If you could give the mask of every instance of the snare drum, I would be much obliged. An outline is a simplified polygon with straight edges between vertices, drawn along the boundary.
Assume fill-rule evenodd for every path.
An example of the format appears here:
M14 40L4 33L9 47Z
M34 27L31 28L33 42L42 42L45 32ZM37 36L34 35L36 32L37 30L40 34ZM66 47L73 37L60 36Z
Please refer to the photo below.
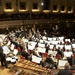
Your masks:
M10 63L12 58L11 57L7 57L6 60L9 64Z
M16 59L11 59L11 63L14 64L16 63Z

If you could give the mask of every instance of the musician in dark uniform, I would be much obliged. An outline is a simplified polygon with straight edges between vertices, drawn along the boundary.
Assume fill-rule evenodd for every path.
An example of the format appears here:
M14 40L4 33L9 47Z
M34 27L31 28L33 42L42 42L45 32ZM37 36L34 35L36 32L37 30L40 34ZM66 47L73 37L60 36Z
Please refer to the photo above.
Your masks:
M66 68L64 69L59 70L58 74L56 75L73 75L71 71L70 72L70 67L69 63L66 63L64 67Z
M57 68L57 66L51 57L51 54L46 58L45 63L46 61L46 66L52 69L53 68L55 68L53 67Z
M1 62L1 66L6 66L4 67L8 68L6 60L5 55L3 52L3 50L0 42L0 56Z

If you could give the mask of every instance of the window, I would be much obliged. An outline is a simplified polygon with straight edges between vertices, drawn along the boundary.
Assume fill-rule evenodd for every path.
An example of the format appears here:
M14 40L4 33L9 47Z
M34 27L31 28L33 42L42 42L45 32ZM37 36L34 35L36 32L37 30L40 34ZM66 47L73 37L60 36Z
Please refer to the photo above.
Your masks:
M49 8L50 0L43 0L43 7L42 5L43 9L44 10L49 10Z
M57 10L57 5L54 5L53 8L53 10Z
M20 9L22 10L26 9L26 2L20 2Z
M68 11L71 11L72 9L72 7L70 5L68 8Z
M33 3L33 9L38 9L38 4L37 3Z
M65 6L61 6L61 11L64 11L65 10Z
M0 5L2 5L2 1L0 0Z
M11 9L11 3L10 2L8 3L5 4L6 9Z

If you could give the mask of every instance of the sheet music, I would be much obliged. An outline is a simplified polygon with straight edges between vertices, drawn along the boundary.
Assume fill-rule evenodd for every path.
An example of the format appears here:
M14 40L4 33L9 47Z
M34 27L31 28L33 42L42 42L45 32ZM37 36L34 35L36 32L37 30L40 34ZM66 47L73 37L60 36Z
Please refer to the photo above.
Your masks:
M45 44L38 43L38 47L45 47Z
M71 50L71 45L65 45L65 50Z
M59 60L58 65L59 66L60 66L64 67L65 65L68 61L66 60Z
M30 41L29 40L28 45L33 45L34 46L38 43L36 42Z
M28 49L31 50L35 49L35 46L32 46L28 45Z
M62 40L58 40L60 44L61 43L64 44L64 41Z
M44 36L41 38L44 40L48 39Z
M23 38L22 40L24 44L25 43L28 42L28 39Z
M46 52L46 48L37 47L38 52L45 53Z
M39 63L41 63L39 62L43 59L34 55L32 55L32 62Z
M9 48L6 46L1 47L3 48L3 53L5 54L9 54L10 52Z
M1 34L0 37L4 40L7 35Z
M67 41L70 42L70 39L65 39L66 43Z
M51 54L52 54L52 50L48 50L48 55Z
M45 39L45 43L50 44L52 42L50 41L46 41Z
M58 51L52 51L52 56L56 56L57 52Z
M56 48L57 50L60 46L60 49L63 49L64 45L60 45L58 44L57 43Z
M49 48L52 49L53 49L54 45L50 45Z
M40 40L40 43L43 43L43 40Z
M59 41L52 41L50 42L54 45L58 44Z
M60 41L61 39L61 41L65 38L63 37L58 37Z
M48 53L48 55L51 54L51 56L56 56L57 52L58 51L53 51L49 50Z
M73 56L73 52L64 52L64 57L71 57L72 54Z
M53 39L49 37L48 36L48 40L51 41Z
M11 43L12 42L8 41L7 45L8 47Z
M28 49L30 50L32 50L36 47L34 46L38 43L30 41L29 43L28 41Z
M14 50L15 45L13 44L12 43L10 49L13 50Z
M75 48L75 44L72 44L72 48Z
M53 37L52 40L56 41L56 37Z
M18 51L17 49L14 49L13 52L14 55L17 55Z

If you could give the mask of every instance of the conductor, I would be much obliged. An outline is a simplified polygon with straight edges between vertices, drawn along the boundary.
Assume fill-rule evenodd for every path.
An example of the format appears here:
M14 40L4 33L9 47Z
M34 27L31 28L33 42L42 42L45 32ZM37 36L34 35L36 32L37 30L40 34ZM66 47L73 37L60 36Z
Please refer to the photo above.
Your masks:
M2 45L0 41L0 60L1 58L0 62L1 60L1 64L2 68L4 65L7 69L8 68L6 60L5 55L3 52Z

